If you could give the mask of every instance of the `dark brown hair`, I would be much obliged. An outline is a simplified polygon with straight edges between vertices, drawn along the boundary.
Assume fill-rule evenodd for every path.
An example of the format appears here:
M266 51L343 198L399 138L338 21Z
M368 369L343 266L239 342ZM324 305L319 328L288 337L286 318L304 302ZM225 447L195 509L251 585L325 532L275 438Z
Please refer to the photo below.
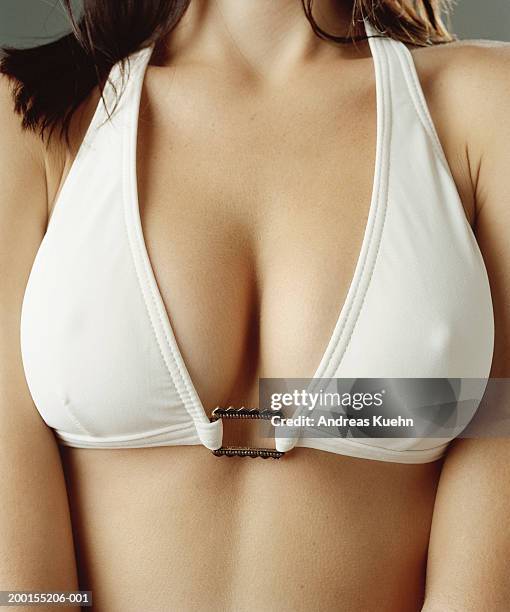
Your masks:
M70 0L62 0L68 14L72 29L71 33L53 42L32 48L2 48L3 56L0 60L0 71L12 79L15 111L21 115L23 127L37 132L42 136L58 127L67 136L70 119L75 111L97 85L101 91L113 65L123 60L136 51L157 42L170 33L186 12L191 0L83 0L83 7L79 17L75 18ZM323 31L312 16L313 0L301 0L305 14L315 33L321 38L342 44L365 38L361 23L366 18L379 32L408 44L424 46L447 42L453 39L441 20L442 13L448 8L449 0L351 0L352 7L350 27L345 36L336 36Z

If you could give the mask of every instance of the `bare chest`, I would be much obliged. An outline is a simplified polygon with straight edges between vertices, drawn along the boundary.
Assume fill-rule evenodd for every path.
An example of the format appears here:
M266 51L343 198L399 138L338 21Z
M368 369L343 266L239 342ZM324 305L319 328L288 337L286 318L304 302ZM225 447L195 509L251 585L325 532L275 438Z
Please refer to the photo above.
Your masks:
M310 377L315 374L345 306L346 295L361 264L359 255L366 238L367 219L374 207L376 152L379 144L376 130L379 114L372 61L368 59L310 71L306 78L293 77L278 87L256 85L195 68L175 72L151 66L146 73L138 119L137 174L138 204L146 250L180 351L203 405L209 410L218 405L256 405L258 377ZM463 193L463 165L454 163L458 149L445 128L444 114L431 103L431 111L436 124L459 191ZM398 179L405 167L392 171Z
M204 405L254 403L258 376L311 377L317 368L342 307L357 262L371 200L375 158L376 116L374 87L359 87L354 100L351 91L337 84L330 90L294 86L297 90L268 97L237 96L216 88L184 96L182 91L170 89L168 95L142 99L138 144L138 183L140 211L147 250L181 351Z

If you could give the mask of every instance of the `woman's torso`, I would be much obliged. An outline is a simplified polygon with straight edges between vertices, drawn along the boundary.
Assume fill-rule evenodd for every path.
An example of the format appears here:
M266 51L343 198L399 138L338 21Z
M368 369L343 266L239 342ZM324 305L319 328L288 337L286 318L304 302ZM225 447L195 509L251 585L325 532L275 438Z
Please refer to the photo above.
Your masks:
M373 64L368 52L356 61L341 56L318 67L311 64L285 83L265 89L250 81L221 76L201 65L182 65L175 70L150 66L146 76L140 113L138 148L138 184L143 232L157 280L185 362L204 406L209 412L217 405L257 406L259 377L310 377L316 370L349 289L367 218L374 176L376 111ZM418 610L422 599L429 528L441 462L410 465L365 460L298 447L280 461L217 458L202 446L118 450L61 448L68 482L82 588L92 588L98 610L300 610ZM462 147L449 133L439 132L461 195L469 193L463 164L455 157ZM472 202L466 197L468 219L473 216ZM447 111L431 107L434 116Z

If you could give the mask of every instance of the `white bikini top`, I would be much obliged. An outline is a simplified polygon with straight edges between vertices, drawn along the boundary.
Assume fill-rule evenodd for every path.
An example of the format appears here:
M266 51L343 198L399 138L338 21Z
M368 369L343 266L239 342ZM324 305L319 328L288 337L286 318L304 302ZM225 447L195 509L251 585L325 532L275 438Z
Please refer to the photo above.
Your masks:
M212 450L222 446L222 419L210 422L184 363L152 269L142 231L137 193L136 150L139 104L144 74L152 53L151 47L132 54L126 88L110 121L100 101L83 142L58 197L49 225L34 261L24 297L21 322L21 348L27 382L36 407L61 444L75 447L114 448L201 444ZM367 224L350 288L315 378L488 378L491 366L494 337L492 303L485 266L429 113L410 52L404 44L385 37L369 39L376 75L377 126L376 168ZM405 463L425 463L441 457L450 440L430 438L380 438L304 437L276 437L276 449L286 451L297 445L362 458ZM121 81L120 64L114 66L104 96L111 102L112 85Z

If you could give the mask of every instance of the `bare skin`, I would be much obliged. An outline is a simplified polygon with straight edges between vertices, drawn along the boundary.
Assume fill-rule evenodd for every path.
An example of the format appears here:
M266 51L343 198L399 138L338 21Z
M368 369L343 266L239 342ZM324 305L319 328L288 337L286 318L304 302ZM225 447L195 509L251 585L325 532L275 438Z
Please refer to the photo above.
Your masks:
M156 65L150 65L145 78L139 124L138 183L143 227L150 258L182 353L203 404L209 412L217 405L257 405L258 377L310 377L317 367L345 297L359 251L372 188L375 141L374 67L367 45L338 49L313 37L297 3L280 2L237 15L234 2L223 1L189 13ZM465 441L455 445L443 464L404 465L351 458L297 447L280 462L217 458L203 447L186 447L119 450L61 449L76 548L76 567L81 587L93 590L96 610L340 610L344 612L442 610L502 610L509 595L502 571L509 546L486 527L485 540L462 548L463 530L482 521L480 514L502 521L508 493L503 482L494 482L494 466L508 463L508 446L492 441ZM510 257L499 238L495 220L509 217L493 202L510 194L510 182L500 185L483 159L497 157L484 140L487 126L474 120L481 107L465 65L492 84L486 73L493 64L510 69L509 50L457 44L413 51L424 90L468 218L480 234L496 303L498 339L493 374L507 377L506 334L510 320L505 294L510 286L494 259ZM45 153L49 210L67 173L97 98L93 95L73 122L73 149L64 154L58 144ZM486 574L502 578L487 591ZM227 432L227 436L247 439L248 432ZM469 495L473 483L480 482L476 500ZM455 521L461 507L464 527ZM497 552L489 561L484 547Z

